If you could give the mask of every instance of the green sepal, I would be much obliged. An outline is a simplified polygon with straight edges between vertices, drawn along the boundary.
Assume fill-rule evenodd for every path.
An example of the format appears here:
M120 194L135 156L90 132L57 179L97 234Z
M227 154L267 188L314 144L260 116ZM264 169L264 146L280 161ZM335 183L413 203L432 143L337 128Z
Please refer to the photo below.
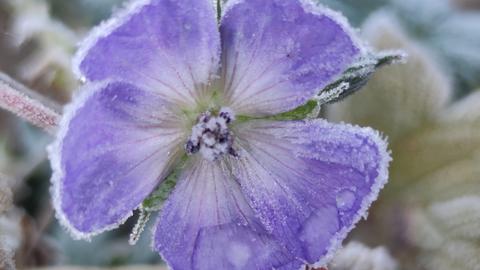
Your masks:
M311 116L315 117L315 111L319 106L317 100L309 100L307 103L293 110L283 113L272 116L264 117L255 117L240 115L236 117L236 121L240 122L244 122L252 120L274 120L279 121L296 120L300 120L308 118L311 118Z
M291 120L301 120L306 118L310 118L311 116L315 117L315 112L319 105L317 100L310 100L305 104L291 111L283 113L273 116L267 118L267 119L280 121Z
M169 175L165 179L153 193L142 202L141 208L148 212L152 212L159 211L168 197L175 187L180 173L183 169L188 159L188 155L184 155L180 160L177 165Z
M406 55L400 51L383 51L385 52L374 53L370 53L363 57L344 72L340 78L323 89L316 98L319 100L320 105L334 103L342 100L352 94L358 91L367 84L372 75L380 68L384 66L399 63L405 61Z

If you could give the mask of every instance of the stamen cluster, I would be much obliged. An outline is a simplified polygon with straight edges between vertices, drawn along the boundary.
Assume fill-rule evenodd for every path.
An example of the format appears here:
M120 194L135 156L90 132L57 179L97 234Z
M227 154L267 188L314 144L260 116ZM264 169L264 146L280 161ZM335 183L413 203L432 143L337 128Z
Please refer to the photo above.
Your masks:
M236 152L233 148L234 137L231 131L229 130L228 125L235 120L235 116L232 110L228 108L222 108L216 116L209 111L203 113L198 117L197 124L192 127L192 133L185 146L186 153L190 155L200 152L205 159L212 161L216 160L223 155L228 153L234 156L238 156Z

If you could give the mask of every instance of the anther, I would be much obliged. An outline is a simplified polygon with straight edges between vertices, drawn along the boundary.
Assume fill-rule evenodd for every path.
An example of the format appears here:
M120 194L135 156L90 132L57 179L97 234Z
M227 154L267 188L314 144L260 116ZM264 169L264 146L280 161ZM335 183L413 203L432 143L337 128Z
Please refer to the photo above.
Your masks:
M213 161L225 154L229 154L234 156L238 156L236 152L233 148L233 135L227 126L236 119L232 110L228 108L223 108L219 111L218 116L212 115L212 113L208 111L200 115L197 120L197 124L192 127L192 133L188 141L186 142L185 147L187 154L191 155L200 152L204 158Z

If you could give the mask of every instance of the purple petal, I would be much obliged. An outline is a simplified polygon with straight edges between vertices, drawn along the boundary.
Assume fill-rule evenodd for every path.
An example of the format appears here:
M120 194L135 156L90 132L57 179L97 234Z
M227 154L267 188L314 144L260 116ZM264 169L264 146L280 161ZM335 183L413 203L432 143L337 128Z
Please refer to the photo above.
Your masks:
M117 226L130 216L132 211L148 196L167 172L169 165L182 150L180 146L184 139L180 123L158 95L152 92L146 92L126 83L115 82L95 85L83 90L82 94L66 109L57 140L50 149L50 157L54 171L53 180L54 205L61 221L72 233L77 238L86 238Z
M75 58L74 65L78 75L88 80L93 81L108 79L119 79L129 81L136 85L159 92L165 99L187 105L192 105L194 100L197 99L205 86L218 70L220 50L220 43L215 10L211 0L141 0L133 2L110 20L95 29L81 46Z
M255 219L251 208L247 205L238 184L231 176L226 164L221 162L212 162L199 158L192 161L183 172L174 191L165 205L159 218L155 235L155 249L160 252L171 268L176 270L185 269L203 270L220 269L298 269L302 263L295 260L289 252L268 235L259 222Z
M266 229L285 244L292 253L310 264L321 266L327 261L349 232L362 216L366 216L368 207L376 198L387 179L390 157L384 140L374 130L344 125L331 124L321 120L301 122L282 122L260 121L249 122L237 127L238 145L241 157L234 166L234 173L238 178L248 202L255 211Z
M223 60L226 98L232 109L241 114L254 115L270 115L291 110L305 103L345 70L361 52L361 46L355 39L353 32L341 16L327 9L315 6L308 0L241 0L230 2L223 17L220 29L223 47Z

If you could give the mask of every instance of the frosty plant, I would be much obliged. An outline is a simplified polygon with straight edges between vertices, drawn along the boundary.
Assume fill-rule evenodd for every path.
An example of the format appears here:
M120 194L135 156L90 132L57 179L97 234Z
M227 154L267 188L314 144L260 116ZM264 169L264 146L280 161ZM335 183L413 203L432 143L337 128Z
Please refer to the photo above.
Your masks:
M75 238L87 239L102 232L116 228L140 208L142 215L133 233L132 242L136 240L151 213L161 209L154 231L154 246L172 269L299 269L307 265L324 266L356 223L363 217L387 180L390 157L384 140L375 130L347 125L332 124L315 118L320 104L336 101L359 89L378 66L399 58L397 54L371 54L357 39L354 32L340 15L305 0L249 0L227 1L226 6L211 0L134 0L112 19L95 29L81 46L74 60L75 72L86 84L70 105L66 107L56 140L49 152L54 173L53 180L54 205L59 219Z

